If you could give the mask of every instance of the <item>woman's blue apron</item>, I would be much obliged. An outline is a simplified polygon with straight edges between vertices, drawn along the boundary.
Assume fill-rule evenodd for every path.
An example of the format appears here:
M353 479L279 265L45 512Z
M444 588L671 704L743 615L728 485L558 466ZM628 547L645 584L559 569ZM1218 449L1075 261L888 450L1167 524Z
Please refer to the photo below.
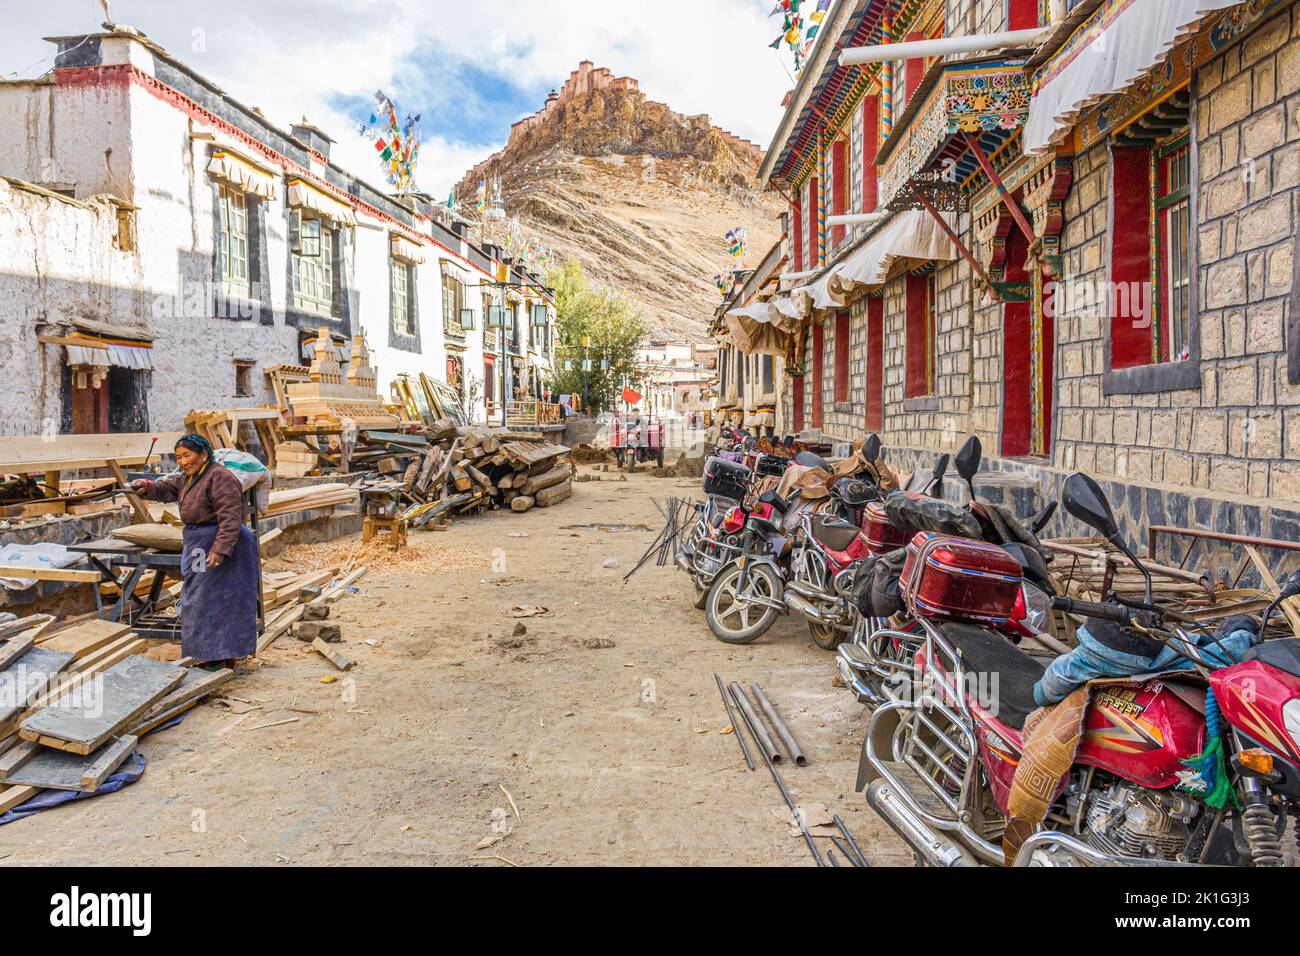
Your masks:
M247 527L241 527L239 540L232 554L216 568L208 567L207 559L218 532L217 524L185 526L183 537L182 570L182 654L198 662L221 661L252 656L256 650L259 559L257 542Z

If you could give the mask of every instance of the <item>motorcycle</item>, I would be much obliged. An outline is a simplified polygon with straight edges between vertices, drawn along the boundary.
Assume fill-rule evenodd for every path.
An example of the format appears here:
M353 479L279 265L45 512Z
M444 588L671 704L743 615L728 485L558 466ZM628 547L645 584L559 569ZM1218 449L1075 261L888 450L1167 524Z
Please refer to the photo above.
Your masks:
M828 509L799 498L788 502L772 492L762 496L744 524L737 560L717 576L704 605L712 632L725 643L748 644L766 632L781 614L798 611L806 618L813 641L824 650L834 650L851 634L857 613L848 599L856 568L869 554L869 543L863 532L866 511L881 493L870 468L857 477L840 478L831 489ZM914 480L916 486L932 490L945 474L949 460L945 455L925 482ZM864 459L871 464L880 459L880 437L872 435L863 446ZM829 463L805 451L795 462L830 472Z
M869 508L867 533L875 560L861 566L851 589L857 614L850 639L838 648L836 666L842 680L860 702L872 707L894 697L914 680L914 661L925 634L903 603L899 590L907 544L918 533L937 533L1000 546L1020 563L1021 588L1010 616L994 624L1014 642L1030 636L1052 644L1050 600L1055 589L1037 536L1056 513L1057 502L1051 502L1025 528L1012 514L979 501L972 485L982 459L982 445L972 436L954 458L955 469L969 489L969 504L961 507L910 486Z
M1300 815L1300 640L1264 640L1269 618L1285 599L1300 593L1300 572L1292 576L1263 617L1254 647L1239 659L1220 646L1199 644L1196 621L1152 602L1149 574L1146 600L1089 602L1056 596L1053 609L1115 625L1174 650L1195 667L1154 677L1118 677L1094 688L1071 765L1055 784L1041 830L1015 843L1014 859L1006 856L1012 782L1024 756L1024 727L1035 706L1032 689L1046 671L1042 660L1019 649L987 621L991 592L973 593L961 578L984 569L936 561L912 562L902 584L911 609L924 632L911 699L890 700L872 713L860 759L857 789L926 864L937 866L1002 865L1032 866L1201 865L1283 865L1283 826ZM1099 531L1146 573L1121 536L1109 504L1097 482L1079 473L1066 481L1062 504L1071 515ZM1228 757L1212 804L1199 763L1221 746ZM1017 560L1007 553L995 570L1007 579L1001 612L1006 612ZM946 546L941 539L926 545L930 555Z

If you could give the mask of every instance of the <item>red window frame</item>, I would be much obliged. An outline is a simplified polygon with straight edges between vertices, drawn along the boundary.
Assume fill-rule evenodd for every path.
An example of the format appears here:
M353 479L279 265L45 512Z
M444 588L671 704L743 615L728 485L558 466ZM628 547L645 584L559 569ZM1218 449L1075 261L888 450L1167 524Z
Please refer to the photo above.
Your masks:
M867 300L867 324L866 411L866 428L876 431L884 430L884 395L883 384L884 362L884 297L869 296Z
M818 247L818 233L819 219L818 215L820 182L816 176L809 181L808 216L808 255L806 268L810 270L819 268L821 263L820 251Z
M848 210L848 143L841 137L833 142L831 148L832 187L831 215L844 215ZM832 226L832 246L836 248L844 241L847 231L845 225Z
M850 311L842 310L837 313L835 321L834 356L834 402L839 403L847 403L850 399L850 364L851 318Z
M906 334L905 349L906 370L905 397L909 399L935 395L936 289L936 275L932 272L923 276L908 272L906 295Z
M792 207L794 260L794 272L803 272L804 252L804 235L803 206L800 198L795 198Z
M812 386L813 390L812 403L812 427L820 430L823 426L824 360L825 329L820 325L813 325Z
M792 378L792 430L797 434L804 430L805 413L804 376L797 376Z

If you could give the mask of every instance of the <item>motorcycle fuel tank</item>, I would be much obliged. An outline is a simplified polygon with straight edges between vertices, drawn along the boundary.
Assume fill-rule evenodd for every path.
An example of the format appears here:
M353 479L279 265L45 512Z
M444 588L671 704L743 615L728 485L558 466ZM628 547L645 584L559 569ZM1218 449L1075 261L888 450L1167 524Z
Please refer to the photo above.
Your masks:
M1183 693L1174 693L1165 680L1155 679L1139 683L1098 684L1094 687L1091 704L1085 717L1083 735L1076 757L1076 763L1104 770L1144 786L1156 789L1172 787L1193 776L1183 762L1201 753L1205 744L1205 717L1185 699L1198 694L1197 689L1188 685Z

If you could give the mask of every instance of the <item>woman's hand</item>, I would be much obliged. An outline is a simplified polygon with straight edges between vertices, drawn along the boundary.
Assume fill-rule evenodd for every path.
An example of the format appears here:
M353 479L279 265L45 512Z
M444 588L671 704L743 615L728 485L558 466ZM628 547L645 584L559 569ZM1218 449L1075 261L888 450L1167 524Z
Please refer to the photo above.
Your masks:
M145 479L134 479L129 484L130 488L137 494L143 494L147 493L152 483Z

